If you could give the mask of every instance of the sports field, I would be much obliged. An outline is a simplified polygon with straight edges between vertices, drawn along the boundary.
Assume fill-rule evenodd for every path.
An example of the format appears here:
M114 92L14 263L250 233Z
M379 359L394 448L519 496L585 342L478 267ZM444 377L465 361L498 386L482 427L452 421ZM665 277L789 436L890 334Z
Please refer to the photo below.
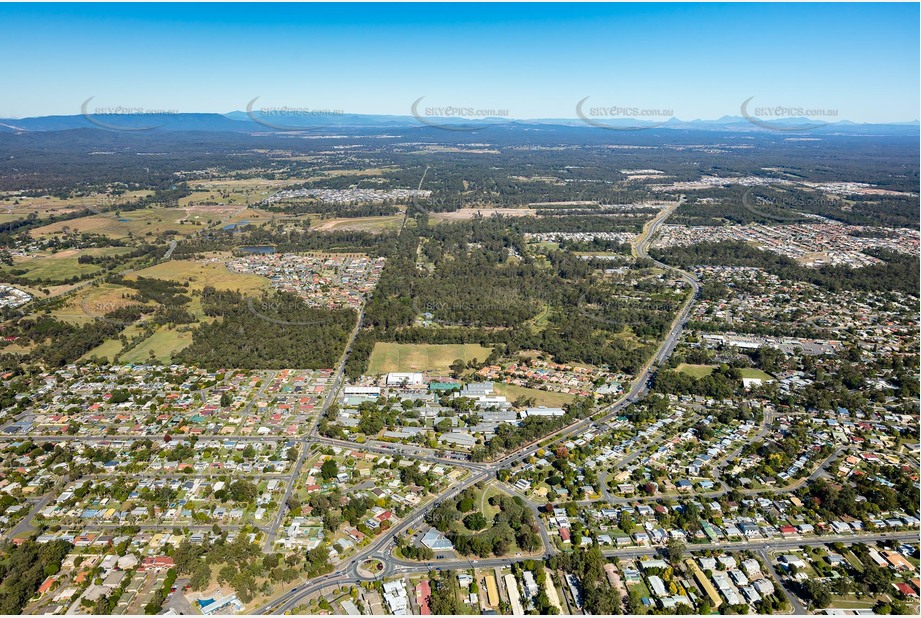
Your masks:
M370 358L369 367L369 374L380 374L394 372L447 371L454 360L460 358L466 362L473 359L484 360L491 353L491 348L486 348L476 344L450 344L446 345L426 344L403 344L378 342L375 346Z

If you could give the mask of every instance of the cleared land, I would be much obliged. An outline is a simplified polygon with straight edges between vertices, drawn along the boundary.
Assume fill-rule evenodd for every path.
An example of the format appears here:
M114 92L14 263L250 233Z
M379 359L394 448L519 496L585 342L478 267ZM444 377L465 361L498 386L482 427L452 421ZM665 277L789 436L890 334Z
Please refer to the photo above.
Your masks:
M535 211L527 208L495 208L484 207L480 208L462 208L452 212L432 212L429 216L431 222L435 223L445 221L450 221L467 220L472 219L479 215L486 217L499 215L512 217L529 216L535 215Z
M187 218L186 209L170 208L151 208L124 212L116 216L115 214L95 215L54 223L34 229L31 233L36 236L50 236L62 234L66 231L72 233L91 233L104 235L113 238L155 236L171 230L180 235L188 235L200 230L199 226L183 223Z
M52 312L55 318L74 323L82 323L87 322L122 307L134 304L130 297L137 292L124 286L108 283L102 283L98 285L86 286L70 296L64 306Z
M696 378L705 377L714 371L717 365L705 365L681 363L676 367L676 371L690 375ZM743 368L740 370L743 378L759 378L766 381L774 380L774 378L762 370L754 368Z
M513 401L521 397L529 399L534 399L536 405L541 405L549 407L558 407L570 402L576 397L574 395L545 391L496 382L494 385L494 389L497 394L506 396L508 400Z
M473 359L485 360L492 350L476 344L451 344L447 345L382 343L375 344L369 363L369 374L378 374L399 372L446 371L454 360L459 358L467 362Z
M135 281L138 277L147 277L175 281L183 284L189 282L189 290L201 290L207 286L212 286L217 289L226 290L237 290L244 294L258 292L269 287L269 280L257 275L230 272L221 258L215 258L215 261L203 262L187 260L173 260L133 272L124 278Z
M0 275L17 271L26 271L22 276L27 279L36 281L44 279L58 281L66 281L72 277L95 273L101 270L99 266L92 264L81 264L78 260L80 255L85 255L97 257L116 255L132 251L126 247L108 247L104 248L76 250L72 249L51 253L43 253L24 258L14 257L14 266L0 268Z
M119 362L141 363L154 358L161 362L169 362L173 354L186 347L192 343L192 334L189 330L179 331L174 328L161 327L148 338L143 341L136 347L119 357Z
M240 180L199 181L188 183L193 193L179 200L179 205L183 207L197 205L230 205L243 206L257 203L276 191L301 181L291 180L240 179Z
M329 219L327 220L312 220L311 227L319 231L359 231L376 232L397 229L402 225L404 218L403 214L383 216Z
M772 376L765 372L759 369L753 368L742 368L741 373L743 378L756 378L761 379L766 381L775 380Z
M188 291L201 290L208 285L220 290L236 290L248 295L257 293L269 287L268 280L257 275L234 273L228 270L222 260L211 262L200 262L184 260L174 260L126 274L125 279L135 280L139 277L144 277L168 280L189 284ZM132 298L137 294L136 290L125 286L109 283L102 283L98 285L87 286L73 294L65 305L53 312L54 316L73 323L84 323L124 306L135 304ZM199 297L193 297L187 309L198 318L204 318Z
M152 191L140 190L127 192L117 196L111 195L98 195L67 198L63 199L51 196L29 197L19 195L14 192L0 194L0 222L6 222L25 218L33 213L40 218L48 216L61 215L93 207L100 203L105 204L104 209L116 205L136 202L141 198L151 195Z
M676 371L687 374L693 377L698 378L704 377L712 373L716 367L713 365L706 365L681 363L677 366Z

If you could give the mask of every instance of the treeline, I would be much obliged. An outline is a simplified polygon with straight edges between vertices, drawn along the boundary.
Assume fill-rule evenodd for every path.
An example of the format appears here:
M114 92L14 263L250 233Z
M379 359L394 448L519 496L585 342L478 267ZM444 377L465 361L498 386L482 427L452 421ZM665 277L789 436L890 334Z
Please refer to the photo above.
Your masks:
M0 365L5 369L12 369L23 363L40 363L48 367L60 367L76 360L108 339L116 337L122 328L119 322L114 321L95 320L82 325L75 325L42 315L34 318L24 318L14 323L6 323L4 333L8 336L15 336L38 345L29 352L21 355L7 354L0 355ZM129 309L106 313L107 318L116 317L138 319L140 314Z
M451 570L444 571L430 572L431 592L428 603L431 614L437 616L460 615L465 608L459 600L460 588L456 573Z
M575 252L603 252L614 253L627 256L631 255L631 245L628 243L621 243L615 240L596 237L589 241L580 241L565 239L559 240L559 246L561 250Z
M381 255L384 248L395 240L396 233L384 232L377 234L367 232L344 230L326 231L322 232L311 229L280 231L267 227L248 226L239 236L239 243L245 245L274 245L277 252L307 252L314 251L363 252L375 256Z
M666 395L697 395L721 400L730 398L739 393L742 387L742 374L740 369L724 364L715 367L710 374L698 378L683 372L663 369L656 372L653 378L653 391Z
M815 510L820 517L831 519L846 515L860 518L865 520L883 513L896 510L902 510L917 517L919 509L916 497L917 492L909 475L899 468L880 467L878 477L892 483L891 487L870 476L862 476L851 484L833 485L821 479L809 484L805 491L806 497L810 498ZM857 496L865 496L866 501L856 501Z
M153 314L153 322L157 324L191 324L196 322L196 318L187 310L192 298L188 294L188 285L169 280L142 277L132 280L117 276L108 278L108 282L130 288L138 291L131 299L140 304L131 308L145 314ZM145 304L150 302L157 303L153 306Z
M174 259L191 259L206 253L218 251L232 251L242 246L261 245L271 245L278 253L294 252L332 252L363 253L377 257L387 252L386 247L394 242L396 235L390 231L377 234L357 231L339 230L322 232L314 230L304 229L283 230L270 224L264 227L250 226L244 227L242 233L222 230L209 230L201 235L178 242L173 254Z
M99 266L106 270L113 270L119 266L133 259L142 258L158 259L164 255L167 248L163 245L154 245L146 243L128 252L109 256L103 256L81 255L78 258L78 263L85 264L91 264ZM109 245L103 242L100 246L122 246L117 244L113 244ZM107 240L106 236L101 238ZM85 242L80 244L86 246ZM93 244L96 244L95 239Z
M720 225L727 221L741 225L750 223L775 224L779 221L786 223L814 221L816 215L851 225L878 227L902 227L917 228L919 223L919 205L917 196L903 195L867 195L851 194L844 198L815 190L809 191L796 187L761 186L754 189L743 184L697 192L689 202L678 209L676 221L693 225ZM901 187L902 191L912 191L906 187Z
M326 218L351 218L394 215L401 212L396 206L386 201L381 203L350 203L345 205L337 203L328 203L317 200L306 200L302 201L286 201L263 205L262 209L287 215L318 214Z
M357 318L355 311L348 309L328 309L311 307L295 295L281 292L264 295L260 298L246 298L236 291L218 291L209 286L202 291L202 307L207 316L219 318L213 322L201 325L193 330L193 343L176 355L176 361L211 369L234 367L246 369L277 369L291 367L314 369L335 367L338 363Z

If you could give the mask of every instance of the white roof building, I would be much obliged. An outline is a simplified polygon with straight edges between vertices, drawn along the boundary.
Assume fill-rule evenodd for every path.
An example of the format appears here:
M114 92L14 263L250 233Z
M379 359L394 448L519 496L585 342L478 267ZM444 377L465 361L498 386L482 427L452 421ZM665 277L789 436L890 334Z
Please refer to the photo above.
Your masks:
M386 382L387 386L399 386L405 384L411 386L417 386L423 384L423 373L388 373L386 377Z

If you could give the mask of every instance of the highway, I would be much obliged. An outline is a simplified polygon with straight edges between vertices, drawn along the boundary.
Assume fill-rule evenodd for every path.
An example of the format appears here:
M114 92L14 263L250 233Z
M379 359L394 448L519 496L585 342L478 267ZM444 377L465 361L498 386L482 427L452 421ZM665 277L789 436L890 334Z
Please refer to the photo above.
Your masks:
M525 447L494 462L495 469L512 465L533 455L537 450L548 447L583 431L593 424L607 421L619 415L623 409L642 398L649 390L652 378L659 365L671 354L680 338L699 293L700 285L698 279L691 274L657 261L653 260L660 268L673 272L690 285L692 291L675 318L668 333L654 355L640 371L632 383L630 389L619 399L591 417L576 422L552 434L545 436ZM653 236L661 225L686 199L682 194L678 202L662 210L644 229L633 245L637 257L651 259L648 255L648 248Z

